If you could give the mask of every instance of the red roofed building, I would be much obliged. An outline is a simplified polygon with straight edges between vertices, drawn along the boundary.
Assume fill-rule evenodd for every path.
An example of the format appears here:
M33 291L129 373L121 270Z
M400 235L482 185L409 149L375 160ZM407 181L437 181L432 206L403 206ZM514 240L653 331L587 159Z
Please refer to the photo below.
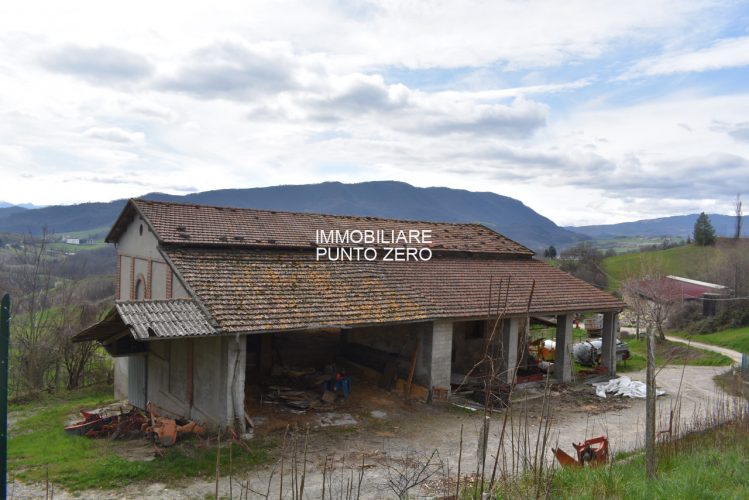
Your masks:
M116 305L106 319L76 335L78 341L99 341L116 359L116 392L141 408L150 400L169 414L198 420L206 424L244 426L245 388L267 377L274 365L319 367L349 355L380 370L406 377L412 364L415 382L429 389L449 392L452 373L466 373L482 355L487 341L495 342L501 352L502 380L511 384L522 348L519 337L530 315L556 316L558 350L555 373L560 381L571 381L572 317L581 312L604 312L604 364L614 374L616 316L625 306L619 299L536 259L529 249L481 225L442 223L231 208L136 200L129 201L106 238L117 246ZM318 244L318 231L366 231L390 233L414 231L431 236L418 244L431 259L386 259L388 244L374 243L377 259L328 260L320 257L318 248L336 249L333 243ZM490 332L498 317L502 319L497 334Z
M706 294L709 296L728 296L731 290L726 286L709 283L676 276L669 275L667 276L650 280L641 280L638 284L638 288L643 296L652 299L654 294L660 300L672 302L680 302L694 300L702 300Z

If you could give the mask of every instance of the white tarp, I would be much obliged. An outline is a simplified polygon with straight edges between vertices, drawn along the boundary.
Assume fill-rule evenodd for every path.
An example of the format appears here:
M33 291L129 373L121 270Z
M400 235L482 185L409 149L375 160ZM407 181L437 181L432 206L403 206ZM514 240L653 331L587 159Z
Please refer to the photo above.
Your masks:
M626 396L632 398L646 398L646 384L638 381L632 381L629 377L623 376L606 382L592 383L595 388L596 395L602 398L606 398L606 394L612 394L616 396ZM656 389L656 397L665 394L665 391Z

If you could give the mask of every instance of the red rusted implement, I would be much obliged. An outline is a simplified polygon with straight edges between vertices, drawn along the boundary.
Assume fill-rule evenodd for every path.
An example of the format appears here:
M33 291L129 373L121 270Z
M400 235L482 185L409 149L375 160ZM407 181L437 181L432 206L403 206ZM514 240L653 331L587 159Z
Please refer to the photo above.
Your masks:
M154 437L162 446L167 447L175 444L180 434L201 434L205 432L203 427L193 421L187 421L181 425L175 420L167 417L159 416L153 404L149 402L147 405L147 411L150 417L151 425L144 425L146 434Z
M560 464L565 467L583 467L586 463L592 466L604 464L608 461L608 440L606 436L601 436L589 439L581 443L572 443L577 453L577 460L559 448L551 448Z

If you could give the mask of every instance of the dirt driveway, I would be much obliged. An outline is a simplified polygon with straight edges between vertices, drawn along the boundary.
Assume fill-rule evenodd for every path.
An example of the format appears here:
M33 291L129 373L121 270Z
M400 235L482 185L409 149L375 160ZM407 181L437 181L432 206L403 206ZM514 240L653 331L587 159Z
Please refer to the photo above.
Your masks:
M363 498L393 498L386 484L396 477L393 471L422 466L433 451L437 450L443 472L454 475L457 468L461 425L463 430L462 472L476 470L477 444L483 416L450 406L433 406L402 401L383 391L376 400L376 409L353 405L346 414L357 421L356 425L324 427L310 432L305 497L320 498L324 464L328 464L327 477L334 489L346 487L364 465L364 477L361 488ZM553 391L549 413L542 419L543 401L539 390L531 390L517 397L523 401L513 409L513 426L507 429L506 436L514 436L518 443L527 436L533 450L540 422L550 418L551 437L548 447L557 445L571 453L571 443L602 434L608 435L613 452L641 447L644 431L644 400L613 398L599 400L588 384ZM681 421L686 422L701 415L725 397L713 381L714 376L725 371L725 367L667 366L658 373L658 386L666 391L666 395L658 398L659 430L667 430L670 412L678 407L677 393L681 393L680 403ZM113 492L85 492L75 498L202 498L214 493L215 483L211 481L195 481L178 487L168 487L162 484L135 484ZM264 492L270 479L274 499L278 497L279 475L278 467L267 466L239 480L251 482L253 489ZM498 411L491 420L488 447L491 455L495 455L504 413ZM44 490L27 485L15 484L15 499L44 495ZM229 497L229 481L223 477L220 484L220 495ZM287 469L284 488L290 499L290 476ZM644 372L628 374L633 380L645 381ZM502 454L508 465L512 463L512 452L508 450ZM238 497L239 484L233 483L233 496ZM57 491L56 498L74 498Z

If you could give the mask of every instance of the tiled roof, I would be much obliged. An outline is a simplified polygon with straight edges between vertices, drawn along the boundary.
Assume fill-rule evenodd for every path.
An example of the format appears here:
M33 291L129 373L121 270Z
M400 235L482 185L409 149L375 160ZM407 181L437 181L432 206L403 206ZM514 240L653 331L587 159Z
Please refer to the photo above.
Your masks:
M420 320L438 316L441 310L434 306L405 282L387 273L378 262L338 262L316 261L312 252L284 251L269 251L245 249L204 249L190 247L181 249L168 249L167 254L189 286L193 290L225 332L240 332L293 329Z
M525 314L534 280L535 285L529 311L534 314L614 310L623 308L624 304L613 296L542 262L529 259L494 259L447 256L434 258L426 262L395 262L371 261L341 262L317 261L313 252L247 249L217 249L190 247L173 247L164 251L190 287L205 305L223 332L230 333L302 329L330 326L349 326L446 318L464 318L486 316L500 312L507 315Z
M141 340L146 340L150 338L169 338L213 335L217 330L211 325L205 315L192 299L170 299L168 300L131 301L116 301L116 308L122 320L130 329L136 339Z
M372 217L327 215L170 203L135 199L130 201L107 237L107 241L114 243L132 218L136 210L147 219L162 244L198 245L267 248L312 248L316 246L315 230L372 230L395 231L412 229L432 231L432 243L428 246L435 252L466 252L499 254L530 257L534 252L480 224L462 224L396 220Z
M499 311L508 315L523 314L527 311L532 314L613 310L622 309L626 305L612 295L543 262L532 259L463 259L447 257L416 263L411 262L383 263L388 273L408 282L431 303L440 304L446 317L463 317L487 315L491 304L492 315Z

